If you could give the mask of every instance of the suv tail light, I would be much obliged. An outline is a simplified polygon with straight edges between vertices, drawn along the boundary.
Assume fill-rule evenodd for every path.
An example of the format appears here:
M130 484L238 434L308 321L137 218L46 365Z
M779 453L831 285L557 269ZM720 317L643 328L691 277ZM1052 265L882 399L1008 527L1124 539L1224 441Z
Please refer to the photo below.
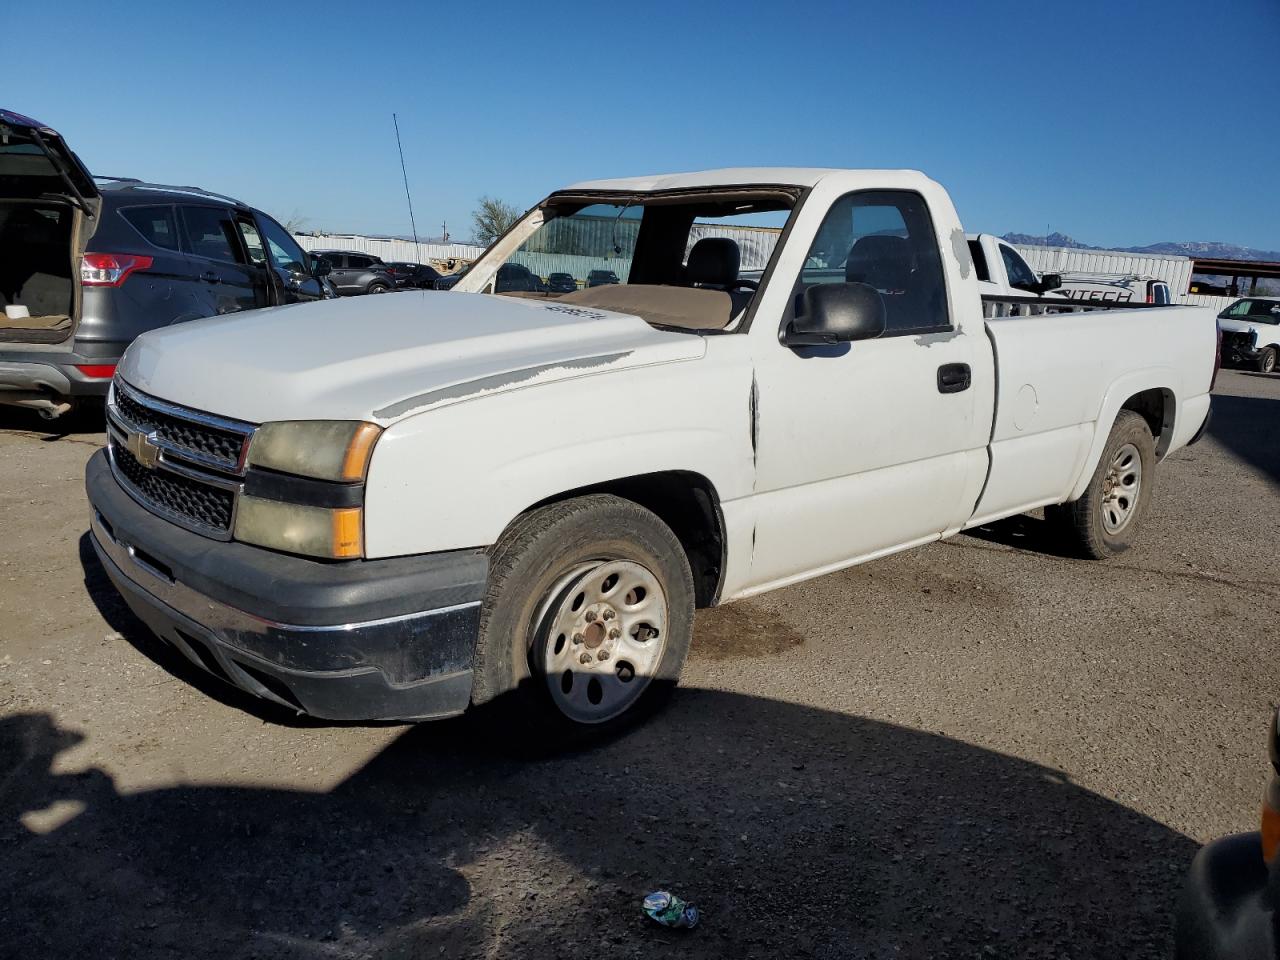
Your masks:
M97 379L109 379L113 377L116 369L116 364L76 364L75 367L79 370L87 377Z
M122 254L84 253L80 270L82 286L94 286L119 287L132 272L151 268L154 259L149 256Z

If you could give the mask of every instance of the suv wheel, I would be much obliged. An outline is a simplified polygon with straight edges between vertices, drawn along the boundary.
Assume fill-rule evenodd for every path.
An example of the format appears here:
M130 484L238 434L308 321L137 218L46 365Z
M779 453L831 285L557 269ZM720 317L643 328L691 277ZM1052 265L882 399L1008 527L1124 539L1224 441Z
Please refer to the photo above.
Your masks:
M380 282L377 282L370 284L367 290L367 294L382 294L388 292L389 288L387 285Z

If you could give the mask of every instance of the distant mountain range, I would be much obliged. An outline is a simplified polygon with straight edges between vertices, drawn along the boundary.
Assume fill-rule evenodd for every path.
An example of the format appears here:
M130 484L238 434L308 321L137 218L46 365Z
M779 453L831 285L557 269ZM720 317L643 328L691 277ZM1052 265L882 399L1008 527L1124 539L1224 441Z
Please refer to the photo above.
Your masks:
M1003 236L1004 241L1017 244L1059 247L1092 250L1109 249L1139 254L1170 255L1224 259L1270 261L1280 261L1280 251L1260 250L1233 244L1214 242L1163 242L1142 246L1104 248L1083 243L1065 234L1054 232L1043 237L1018 233L1008 233Z

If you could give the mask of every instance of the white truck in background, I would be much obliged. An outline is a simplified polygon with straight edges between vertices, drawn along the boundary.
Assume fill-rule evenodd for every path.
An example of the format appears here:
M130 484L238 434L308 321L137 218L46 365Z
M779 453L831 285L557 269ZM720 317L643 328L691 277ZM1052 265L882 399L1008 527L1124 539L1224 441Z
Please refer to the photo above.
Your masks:
M1101 301L1122 304L1135 304L1167 305L1174 302L1168 283L1150 275L1062 273L1060 277L1062 283L1052 292L1077 300Z
M1209 418L1217 332L1212 311L1187 307L1111 310L987 319L976 261L946 190L914 170L741 169L581 183L550 195L480 257L452 291L286 306L145 333L122 358L108 403L109 444L87 464L92 542L107 572L138 616L197 665L239 688L304 713L336 719L424 719L502 700L521 709L529 736L608 729L635 717L677 681L691 640L694 609L742 599L1042 506L1082 555L1104 559L1129 547L1140 526L1159 461L1198 438ZM623 282L565 292L493 292L499 269L536 251L599 268L584 252L603 235L609 266ZM685 253L692 225L777 214L786 226L759 281L739 276L739 247L728 237L704 237Z
M1044 297L1062 283L1058 274L1048 274L1042 277L1033 270L1017 250L1005 240L991 234L968 234L966 238L974 265L980 292L984 296Z

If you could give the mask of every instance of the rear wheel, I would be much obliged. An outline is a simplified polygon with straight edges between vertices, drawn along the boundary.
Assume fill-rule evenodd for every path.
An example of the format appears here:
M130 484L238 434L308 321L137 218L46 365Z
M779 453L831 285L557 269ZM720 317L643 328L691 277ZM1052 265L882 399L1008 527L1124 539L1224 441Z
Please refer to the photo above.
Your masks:
M386 293L389 289L387 285L380 283L374 283L369 286L367 292L370 294L381 294Z
M1150 498L1155 469L1155 443L1148 424L1138 413L1122 409L1116 420L1098 465L1083 496L1079 499L1047 513L1059 526L1070 545L1088 559L1106 559L1127 550L1131 545Z
M1257 371L1264 373L1271 373L1276 369L1277 356L1277 352L1275 348L1269 346L1262 349L1259 353L1255 361Z
M533 510L513 523L492 552L487 595L483 605L476 658L473 701L482 703L500 698L540 728L580 734L610 732L641 717L663 700L679 678L692 634L694 591L690 566L678 538L655 514L629 501L608 495L591 495Z

